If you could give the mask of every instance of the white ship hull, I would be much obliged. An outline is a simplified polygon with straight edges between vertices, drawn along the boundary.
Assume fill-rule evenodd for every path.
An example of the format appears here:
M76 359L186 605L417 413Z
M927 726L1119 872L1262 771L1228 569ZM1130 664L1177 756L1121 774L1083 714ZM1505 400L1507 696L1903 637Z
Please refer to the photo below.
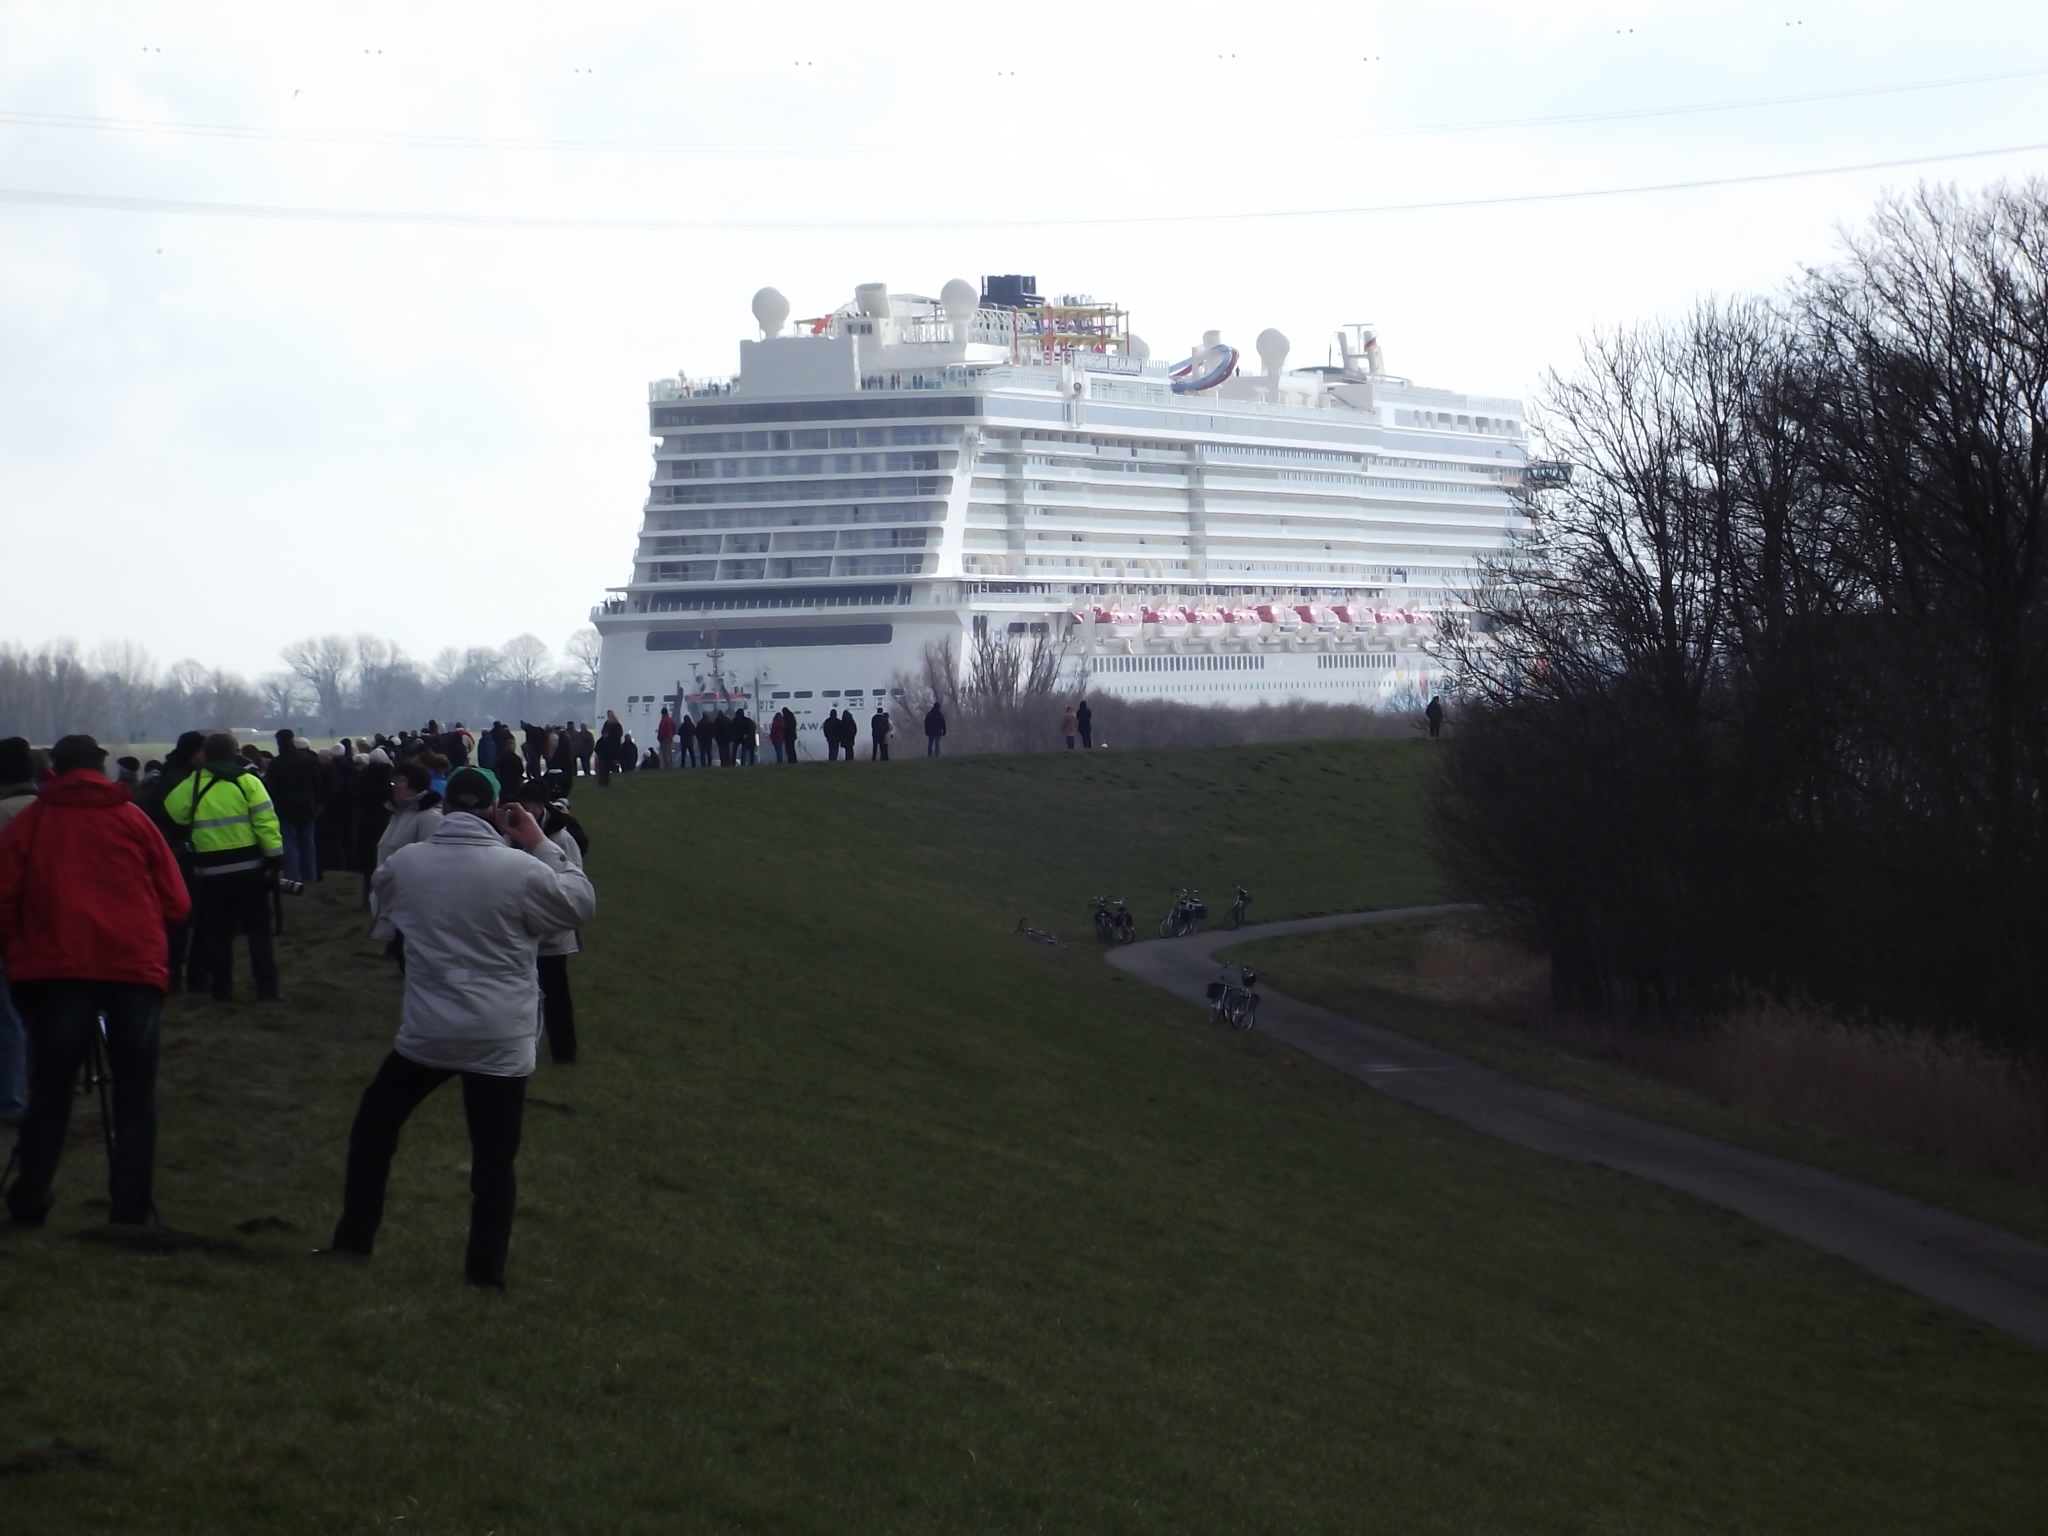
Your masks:
M660 380L649 392L656 461L632 580L592 614L604 641L598 701L645 741L663 705L698 712L721 697L745 700L757 715L787 706L809 727L837 707L865 716L906 677L922 675L928 647L949 644L964 663L979 633L1058 648L1065 682L1130 698L1244 707L1293 700L1374 706L1425 699L1442 681L1434 623L1366 622L1369 615L1455 615L1473 565L1519 527L1513 497L1526 457L1519 401L1471 397L1329 370L1234 377L1194 394L1122 332L1089 338L1108 306L991 310L950 283L943 304L870 293L796 338L776 335L787 312L757 312L770 339L743 345L741 374L725 381ZM1041 333L1059 340L1028 356L1019 337Z

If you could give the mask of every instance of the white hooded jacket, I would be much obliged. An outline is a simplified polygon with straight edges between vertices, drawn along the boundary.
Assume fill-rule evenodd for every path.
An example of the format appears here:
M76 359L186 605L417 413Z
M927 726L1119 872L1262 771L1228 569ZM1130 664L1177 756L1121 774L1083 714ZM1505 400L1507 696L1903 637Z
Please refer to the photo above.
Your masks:
M508 846L491 824L472 814L450 812L428 840L396 850L374 874L372 884L377 914L405 936L406 982L397 1053L422 1065L501 1076L525 1076L535 1069L535 1044L542 1020L535 961L543 938L586 923L595 910L595 889L553 842L543 841L531 852Z

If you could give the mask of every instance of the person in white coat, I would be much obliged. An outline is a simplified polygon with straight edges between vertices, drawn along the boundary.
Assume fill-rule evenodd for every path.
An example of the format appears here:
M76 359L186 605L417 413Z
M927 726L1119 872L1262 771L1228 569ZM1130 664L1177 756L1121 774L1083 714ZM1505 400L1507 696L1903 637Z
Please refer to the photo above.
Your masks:
M536 964L542 939L587 922L596 908L593 886L522 806L497 806L498 780L486 770L462 768L448 778L441 825L428 840L396 850L372 877L377 913L403 935L407 959L401 1026L395 1044L362 1097L350 1137L343 1209L327 1253L369 1257L382 1217L390 1166L403 1124L425 1098L452 1077L460 1077L471 1148L471 1219L465 1271L471 1284L502 1290L516 1199L515 1160L520 1140L527 1077L534 1071L541 1016Z

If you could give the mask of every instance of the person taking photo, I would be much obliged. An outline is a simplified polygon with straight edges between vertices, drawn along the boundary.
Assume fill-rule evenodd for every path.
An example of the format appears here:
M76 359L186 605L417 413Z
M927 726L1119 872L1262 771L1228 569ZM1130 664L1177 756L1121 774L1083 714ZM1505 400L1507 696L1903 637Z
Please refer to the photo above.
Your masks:
M376 911L402 935L407 959L401 1022L395 1044L362 1097L349 1139L343 1210L325 1255L370 1256L383 1214L390 1167L404 1122L431 1093L452 1078L460 1078L471 1149L471 1217L465 1269L471 1285L502 1289L516 1202L515 1160L521 1137L526 1081L535 1069L542 1010L537 968L542 940L587 923L596 908L591 883L522 805L499 806L499 781L488 771L466 767L448 777L441 824L428 839L393 852L372 879Z

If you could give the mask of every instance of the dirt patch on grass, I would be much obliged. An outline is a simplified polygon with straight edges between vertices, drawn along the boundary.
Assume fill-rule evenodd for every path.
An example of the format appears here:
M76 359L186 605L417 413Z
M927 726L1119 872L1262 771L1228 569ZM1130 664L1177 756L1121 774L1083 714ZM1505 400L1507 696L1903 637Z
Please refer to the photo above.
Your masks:
M114 1461L99 1447L81 1446L60 1438L51 1441L48 1445L23 1449L0 1461L0 1476L16 1476L70 1469L100 1471L118 1470Z
M86 1228L75 1234L79 1240L152 1256L198 1253L214 1256L246 1258L250 1252L238 1242L165 1226L136 1226L110 1223L104 1226Z

